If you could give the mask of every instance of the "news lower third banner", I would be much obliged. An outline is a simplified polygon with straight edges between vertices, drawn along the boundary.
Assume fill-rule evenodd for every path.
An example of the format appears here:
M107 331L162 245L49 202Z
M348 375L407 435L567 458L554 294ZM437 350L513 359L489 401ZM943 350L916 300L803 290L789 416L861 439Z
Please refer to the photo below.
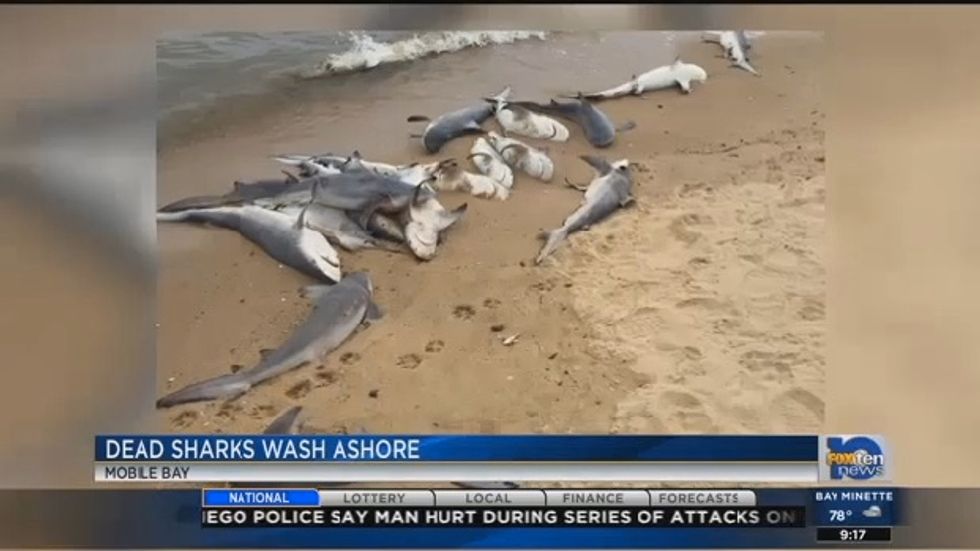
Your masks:
M842 473L852 479L858 475L818 461L821 455L862 468L867 458L882 455L877 447L869 457L864 448L877 437L861 437L862 450L847 446L854 438L833 441L816 436L690 436L454 435L450 436L252 435L127 435L95 437L95 481L260 482L504 481L665 481L805 483L817 482L826 470L828 479ZM836 446L837 454L820 454L829 445ZM872 478L883 481L883 471L874 471Z

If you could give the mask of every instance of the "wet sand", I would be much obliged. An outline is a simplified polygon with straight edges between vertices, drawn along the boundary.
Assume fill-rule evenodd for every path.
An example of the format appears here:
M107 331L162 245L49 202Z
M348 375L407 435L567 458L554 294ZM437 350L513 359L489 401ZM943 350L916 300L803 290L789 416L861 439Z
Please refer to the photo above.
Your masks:
M471 205L431 263L381 251L341 252L345 271L369 270L387 318L352 338L319 365L308 365L259 387L232 403L191 404L160 412L167 429L184 432L250 432L262 429L281 409L303 404L309 425L323 431L498 433L719 432L819 432L823 418L824 348L824 256L823 107L820 96L821 43L817 35L773 33L759 39L755 62L763 78L727 67L716 44L683 43L682 59L705 67L710 79L688 96L669 90L600 104L616 123L632 120L638 124L601 155L634 160L637 204L589 231L576 234L544 266L533 266L539 230L557 227L582 198L561 181L588 181L592 172L576 156L593 152L574 125L570 142L545 144L557 165L550 185L520 175L508 201L490 201L455 193L442 193L445 206ZM162 144L158 161L159 204L189 195L224 192L234 180L277 176L279 167L267 157L274 153L360 150L366 158L394 162L465 156L473 140L458 139L437 156L427 156L408 134L419 129L403 121L412 113L436 115L513 84L517 96L542 100L556 93L610 86L638 72L673 61L674 53L655 32L576 35L464 52L308 84L274 100L277 106L231 113ZM297 290L311 281L276 262L234 232L178 225L161 225L157 355L159 394L257 362L261 349L275 348L309 311ZM500 338L520 333L517 344L503 347Z

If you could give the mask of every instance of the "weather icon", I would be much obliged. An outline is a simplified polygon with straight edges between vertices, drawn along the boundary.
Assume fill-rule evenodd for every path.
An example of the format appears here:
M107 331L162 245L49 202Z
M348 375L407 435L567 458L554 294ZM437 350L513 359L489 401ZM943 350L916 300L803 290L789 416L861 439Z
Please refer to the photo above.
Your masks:
M872 505L866 509L862 511L862 516L869 518L877 518L882 516L882 511L880 507L876 505Z

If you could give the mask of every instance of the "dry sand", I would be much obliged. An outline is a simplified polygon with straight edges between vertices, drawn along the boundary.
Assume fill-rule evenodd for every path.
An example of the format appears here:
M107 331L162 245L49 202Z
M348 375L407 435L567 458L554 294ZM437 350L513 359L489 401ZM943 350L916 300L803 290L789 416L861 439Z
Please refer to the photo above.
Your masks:
M824 413L824 113L819 91L823 48L818 35L778 33L759 38L755 62L763 78L727 67L716 44L685 43L680 50L684 60L704 66L711 77L690 96L667 90L600 104L617 123L632 119L638 126L602 155L634 161L637 204L589 231L577 234L542 267L533 266L538 230L556 227L576 206L581 196L560 182L588 180L591 171L576 156L591 151L576 127L569 143L548 145L558 169L551 185L520 176L509 201L495 202L449 193L442 195L447 208L468 201L470 210L430 263L387 252L342 253L345 271L369 270L387 317L382 322L358 334L318 366L306 366L259 387L235 402L188 405L160 412L169 430L185 432L247 432L259 430L287 406L303 404L311 426L326 431L497 433L820 432ZM674 58L653 32L571 36L453 54L315 84L278 99L279 107L236 113L164 143L159 155L159 203L189 195L222 192L235 180L276 176L278 168L267 156L278 152L361 151L365 157L393 162L426 159L404 118L411 113L439 114L512 83L518 96L538 99L580 88L601 88ZM159 226L158 373L160 394L256 362L261 349L275 347L309 312L296 290L310 281L273 261L234 232L177 225ZM437 157L464 156L472 141L461 138ZM520 333L515 346L503 347L499 337Z

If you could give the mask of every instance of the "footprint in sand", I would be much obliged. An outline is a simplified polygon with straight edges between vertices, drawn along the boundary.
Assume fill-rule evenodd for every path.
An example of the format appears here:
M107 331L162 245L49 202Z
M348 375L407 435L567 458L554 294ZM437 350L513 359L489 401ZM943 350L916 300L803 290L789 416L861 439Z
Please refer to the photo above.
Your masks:
M680 390L669 390L662 393L659 402L665 410L671 411L670 420L682 430L702 433L715 432L717 427L711 417L707 413L701 400L696 396L688 392Z
M468 305L459 305L454 308L453 312L453 316L459 319L464 320L468 320L472 318L475 314L475 310L472 306Z
M612 433L632 434L641 433L668 433L668 428L660 418L654 412L659 406L656 399L656 392L653 386L647 385L638 389L636 395L625 402L620 403L616 411Z
M315 377L321 383L315 386L320 387L326 386L332 384L337 381L338 377L336 371L323 371L316 373Z
M269 404L257 405L251 412L250 416L254 418L258 418L263 419L269 418L273 416L278 412L277 408L273 405Z
M174 426L181 428L185 428L191 425L198 417L198 412L194 411L185 411L173 418L171 422Z
M216 417L221 418L230 419L234 418L236 413L240 413L243 409L242 406L236 404L231 402L224 402L221 406L216 414Z
M289 388L285 393L286 396L292 399L300 399L306 396L312 388L312 383L307 379L296 384Z
M499 307L502 303L498 300L494 298L488 298L483 301L484 307L492 309Z
M701 237L701 233L692 231L688 229L691 224L685 221L685 216L675 218L670 224L668 228L671 234L678 240L688 245L690 245L697 241Z
M784 425L779 429L797 432L815 432L821 429L824 421L825 407L824 401L811 392L801 388L793 388L780 394L773 400L772 407L776 417Z
M695 195L701 192L706 193L710 193L714 190L709 185L703 182L697 183L688 183L682 184L676 194L678 198L687 198Z
M441 351L444 347L445 343L441 340L435 340L428 342L425 348L425 351L431 353L436 353Z
M761 376L764 380L773 381L784 384L793 380L793 374L790 365L796 361L798 357L796 353L776 353L754 350L750 350L740 356L739 363L745 371Z
M808 321L814 321L823 319L825 315L824 305L819 301L812 299L806 299L804 306L798 311L798 316L802 319Z
M732 309L730 303L709 297L694 297L696 298L685 299L677 302L675 306L680 309L693 308L701 308L710 311L728 311Z
M355 363L360 360L361 356L357 353L352 352L348 352L343 354L340 358L341 363L345 365L351 365Z
M701 359L703 355L700 349L696 347L692 346L684 346L680 350L684 357L689 360L695 361Z
M541 292L547 292L553 290L555 286L555 280L549 279L544 281L538 282L532 285L531 284L531 288Z
M396 364L399 368L408 369L414 369L418 367L423 361L422 357L417 354L411 353L410 354L406 354L399 357Z

